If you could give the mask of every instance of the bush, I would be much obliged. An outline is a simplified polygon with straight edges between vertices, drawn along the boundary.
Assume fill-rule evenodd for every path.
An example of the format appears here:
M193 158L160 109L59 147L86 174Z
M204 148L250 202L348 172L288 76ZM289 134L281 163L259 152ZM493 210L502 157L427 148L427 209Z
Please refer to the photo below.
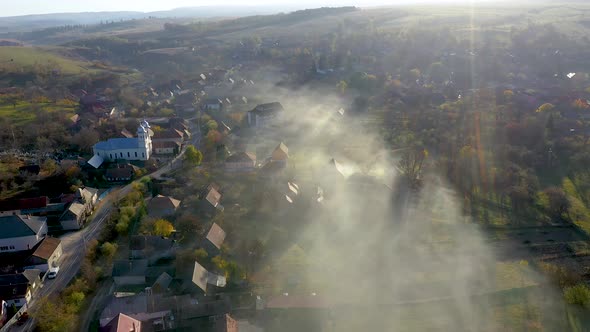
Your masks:
M567 303L586 307L590 307L590 289L587 285L583 284L577 284L577 285L565 288L563 292L564 292L564 297Z

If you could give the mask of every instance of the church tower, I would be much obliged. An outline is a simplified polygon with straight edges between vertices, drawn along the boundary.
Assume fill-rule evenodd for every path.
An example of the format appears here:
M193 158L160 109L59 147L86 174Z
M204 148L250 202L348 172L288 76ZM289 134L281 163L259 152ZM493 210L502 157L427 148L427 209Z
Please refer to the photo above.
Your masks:
M150 127L147 121L143 120L137 130L137 134L138 146L142 153L142 157L145 156L145 160L149 160L152 150L152 145L151 138L149 134L149 129Z

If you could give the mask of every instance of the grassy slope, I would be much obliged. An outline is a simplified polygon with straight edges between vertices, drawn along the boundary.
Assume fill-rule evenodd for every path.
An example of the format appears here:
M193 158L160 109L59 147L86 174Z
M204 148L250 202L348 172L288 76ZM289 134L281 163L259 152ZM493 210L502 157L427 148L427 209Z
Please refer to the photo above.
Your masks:
M34 109L37 108L45 112L63 112L70 116L75 113L75 107L68 105L63 105L48 103L33 104L28 102L19 102L15 107L12 105L0 105L0 118L9 118L16 125L22 125L35 119L36 117Z
M80 74L94 71L88 68L91 64L87 62L70 59L59 54L57 48L53 49L34 47L11 47L5 46L0 48L0 71L5 71L14 72L24 68L39 64L44 65L51 64L55 64L60 71L65 74Z

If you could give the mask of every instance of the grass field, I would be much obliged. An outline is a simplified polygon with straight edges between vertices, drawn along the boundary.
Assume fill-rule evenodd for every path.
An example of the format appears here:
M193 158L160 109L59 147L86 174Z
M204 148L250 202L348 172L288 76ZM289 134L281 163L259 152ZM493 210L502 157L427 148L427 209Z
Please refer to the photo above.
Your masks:
M70 116L75 113L75 107L70 105L64 105L49 103L43 103L35 104L27 102L20 102L15 105L17 106L9 105L0 105L0 118L10 119L16 125L22 125L27 123L36 119L36 112L40 111L45 112L63 112Z
M31 67L35 65L50 65L53 70L58 70L65 74L77 74L96 71L88 68L91 64L87 62L71 59L61 55L57 51L60 49L53 49L33 47L22 47L2 46L0 49L0 71L15 72L27 67Z

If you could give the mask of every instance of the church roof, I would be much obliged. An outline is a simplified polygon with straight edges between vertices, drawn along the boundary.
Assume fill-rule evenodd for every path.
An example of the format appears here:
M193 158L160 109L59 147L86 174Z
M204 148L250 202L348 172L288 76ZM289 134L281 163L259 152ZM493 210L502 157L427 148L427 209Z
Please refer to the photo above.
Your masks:
M94 149L106 150L129 149L137 148L140 146L137 138L111 138L106 141L102 141L95 144Z

